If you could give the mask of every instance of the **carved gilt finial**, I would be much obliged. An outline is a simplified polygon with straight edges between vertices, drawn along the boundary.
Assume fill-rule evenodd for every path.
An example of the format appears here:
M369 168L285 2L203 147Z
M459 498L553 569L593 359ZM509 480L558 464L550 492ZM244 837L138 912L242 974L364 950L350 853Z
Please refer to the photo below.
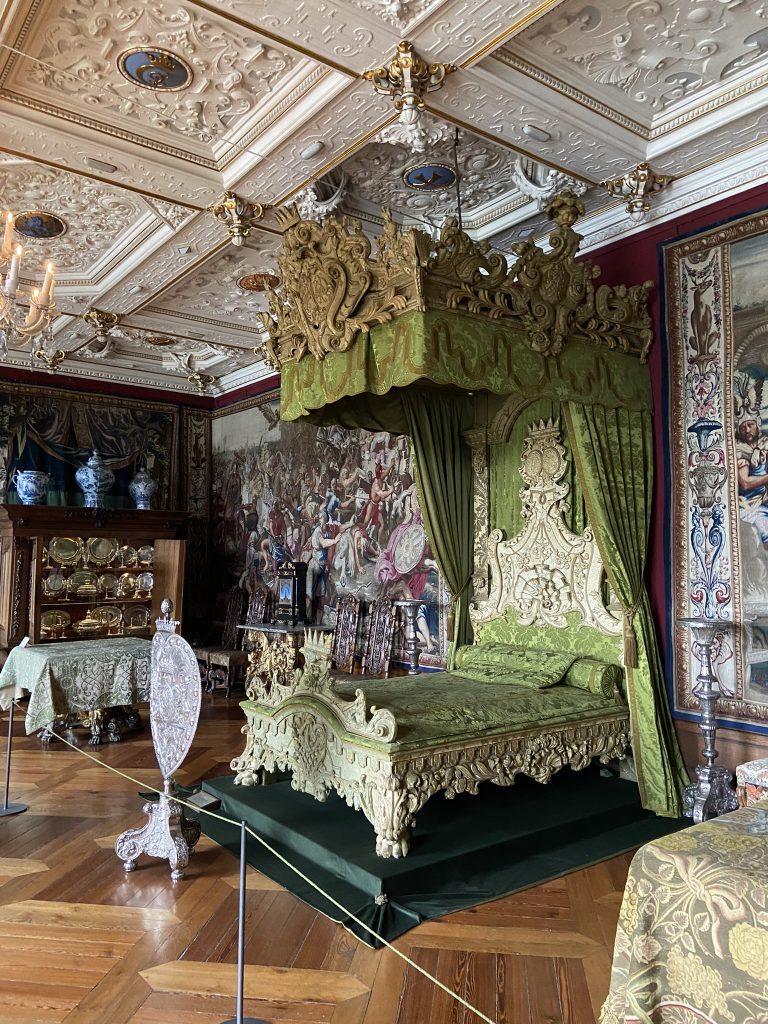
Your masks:
M219 221L226 225L233 245L242 246L251 229L257 222L262 220L268 207L260 203L253 203L231 191L227 190L218 201L207 208Z
M655 173L647 162L642 162L633 169L618 177L602 181L600 185L608 191L610 196L627 197L626 209L631 219L636 222L642 220L651 209L650 197L656 194L668 185L674 180L672 176Z
M398 44L396 57L386 65L366 70L361 77L371 83L378 93L391 96L395 107L399 114L398 122L382 130L377 137L377 141L410 145L415 152L423 152L427 145L434 143L443 137L444 131L442 125L426 124L424 118L424 96L443 87L446 76L457 70L453 63L428 63L418 55L409 41L401 40Z

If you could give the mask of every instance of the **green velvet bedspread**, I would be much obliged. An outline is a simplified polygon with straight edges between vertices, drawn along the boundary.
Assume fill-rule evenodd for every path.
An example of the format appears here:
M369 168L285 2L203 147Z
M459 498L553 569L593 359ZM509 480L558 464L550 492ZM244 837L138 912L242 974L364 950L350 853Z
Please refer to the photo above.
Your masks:
M485 738L497 734L569 722L587 722L598 717L627 715L627 709L611 700L586 691L559 684L544 690L536 690L510 684L486 683L465 678L457 673L425 673L415 677L399 677L382 680L348 680L336 684L336 691L352 699L357 689L363 689L368 705L391 710L398 721L397 739L388 745L371 741L368 745L393 752L475 738Z

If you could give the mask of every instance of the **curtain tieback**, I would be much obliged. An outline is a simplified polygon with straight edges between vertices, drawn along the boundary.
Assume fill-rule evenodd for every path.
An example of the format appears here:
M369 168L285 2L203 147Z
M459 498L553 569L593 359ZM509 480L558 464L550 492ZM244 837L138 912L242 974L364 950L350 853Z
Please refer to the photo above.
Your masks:
M638 657L637 642L634 630L633 623L635 615L639 608L643 598L643 592L642 588L640 594L630 609L624 609L623 641L624 645L624 664L626 668L638 668Z
M454 639L455 623L455 607L457 602L463 595L473 578L473 574L469 574L461 586L455 594L449 591L450 599L450 604L447 619L447 631L448 637L452 640Z

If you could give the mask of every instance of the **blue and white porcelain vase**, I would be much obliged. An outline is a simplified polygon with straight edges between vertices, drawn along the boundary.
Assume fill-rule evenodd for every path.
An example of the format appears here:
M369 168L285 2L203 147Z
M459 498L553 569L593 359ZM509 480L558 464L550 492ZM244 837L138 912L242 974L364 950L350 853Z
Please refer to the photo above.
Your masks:
M16 470L11 479L15 485L17 493L22 503L26 505L35 505L46 504L50 477L47 472L34 470Z
M130 494L134 501L137 510L146 510L151 509L154 496L157 491L158 487L157 483L145 467L141 467L136 473L130 482L128 488Z
M98 508L103 507L105 496L113 486L115 478L114 474L104 463L99 453L94 449L86 464L79 469L75 475L78 484L84 495L84 507L91 508Z

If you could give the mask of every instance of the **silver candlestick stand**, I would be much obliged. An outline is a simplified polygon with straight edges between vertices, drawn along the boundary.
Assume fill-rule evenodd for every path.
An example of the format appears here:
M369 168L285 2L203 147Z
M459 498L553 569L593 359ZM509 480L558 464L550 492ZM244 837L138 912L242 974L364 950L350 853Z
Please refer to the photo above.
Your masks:
M406 649L409 659L408 675L420 674L419 661L418 635L416 625L418 610L421 604L420 600L412 599L410 600L397 600L393 602L394 607L402 609L405 615L406 623Z
M700 669L692 692L698 699L701 711L699 726L704 738L703 756L706 764L696 766L697 781L685 787L683 794L683 815L698 823L736 809L738 805L736 794L732 786L733 774L727 767L714 765L719 752L714 748L717 725L716 708L721 692L712 664L712 650L717 634L732 627L732 622L699 618L677 618L677 625L689 628L693 640L700 648Z

